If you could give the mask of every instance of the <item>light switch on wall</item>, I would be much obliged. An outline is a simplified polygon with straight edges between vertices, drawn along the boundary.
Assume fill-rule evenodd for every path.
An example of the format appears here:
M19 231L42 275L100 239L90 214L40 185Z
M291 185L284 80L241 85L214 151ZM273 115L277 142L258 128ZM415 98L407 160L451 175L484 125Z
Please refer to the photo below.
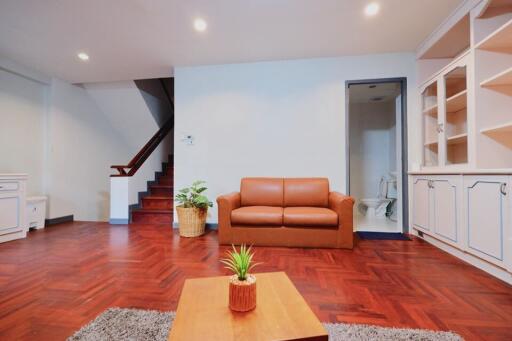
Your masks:
M192 135L188 135L186 134L184 135L183 136L182 141L187 145L193 145L193 141L194 139Z

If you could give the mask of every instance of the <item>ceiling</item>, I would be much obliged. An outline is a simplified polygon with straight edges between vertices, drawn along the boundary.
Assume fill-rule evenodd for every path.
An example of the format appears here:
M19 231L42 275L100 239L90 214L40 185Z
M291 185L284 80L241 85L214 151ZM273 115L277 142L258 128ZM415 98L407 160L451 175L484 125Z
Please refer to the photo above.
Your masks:
M171 75L173 67L182 66L246 62L394 52L412 52L463 0L379 0L381 11L373 18L364 17L363 10L370 0L114 0L0 0L0 55L50 75L74 82L91 82L163 77ZM202 34L193 30L192 20L199 16L208 22L208 30ZM81 62L76 56L82 50L90 55L89 62Z
M349 90L349 99L350 103L364 103L383 102L387 102L394 101L401 91L400 83L396 82L397 83L389 83L367 84L351 84Z

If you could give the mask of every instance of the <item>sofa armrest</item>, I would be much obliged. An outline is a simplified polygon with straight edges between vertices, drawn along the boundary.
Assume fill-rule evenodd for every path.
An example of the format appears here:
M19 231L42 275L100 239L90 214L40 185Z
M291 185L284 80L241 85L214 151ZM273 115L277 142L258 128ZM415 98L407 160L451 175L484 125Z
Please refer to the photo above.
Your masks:
M338 247L351 248L353 247L353 212L354 200L352 197L336 192L329 192L329 208L334 211L338 214L339 227L338 240Z
M231 220L231 211L240 207L241 205L241 198L239 192L235 192L223 195L222 195L217 198L218 210L218 226L219 244L228 244L232 243Z

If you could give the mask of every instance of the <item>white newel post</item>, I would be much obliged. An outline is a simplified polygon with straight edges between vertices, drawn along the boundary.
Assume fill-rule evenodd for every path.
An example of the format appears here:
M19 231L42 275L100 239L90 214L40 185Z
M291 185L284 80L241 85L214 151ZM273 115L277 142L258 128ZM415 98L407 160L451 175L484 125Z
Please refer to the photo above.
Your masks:
M110 180L111 181L110 188L110 224L127 224L129 221L129 183L130 177L111 177Z

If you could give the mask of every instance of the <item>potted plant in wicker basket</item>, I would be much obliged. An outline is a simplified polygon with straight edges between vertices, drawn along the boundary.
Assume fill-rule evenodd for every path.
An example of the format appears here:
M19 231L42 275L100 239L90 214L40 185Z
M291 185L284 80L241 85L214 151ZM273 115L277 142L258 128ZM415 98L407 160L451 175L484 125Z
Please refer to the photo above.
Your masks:
M230 278L229 283L229 306L231 310L241 312L250 311L256 307L256 276L249 274L249 270L260 263L253 263L253 253L251 253L251 247L247 248L246 245L241 245L239 252L233 245L233 251L228 251L228 257L220 261L227 266L225 267L234 273Z
M204 234L208 207L212 207L212 203L203 193L208 189L204 185L205 181L196 181L192 183L191 187L181 189L176 196L176 200L179 204L176 208L178 216L180 236L187 237L195 237Z

